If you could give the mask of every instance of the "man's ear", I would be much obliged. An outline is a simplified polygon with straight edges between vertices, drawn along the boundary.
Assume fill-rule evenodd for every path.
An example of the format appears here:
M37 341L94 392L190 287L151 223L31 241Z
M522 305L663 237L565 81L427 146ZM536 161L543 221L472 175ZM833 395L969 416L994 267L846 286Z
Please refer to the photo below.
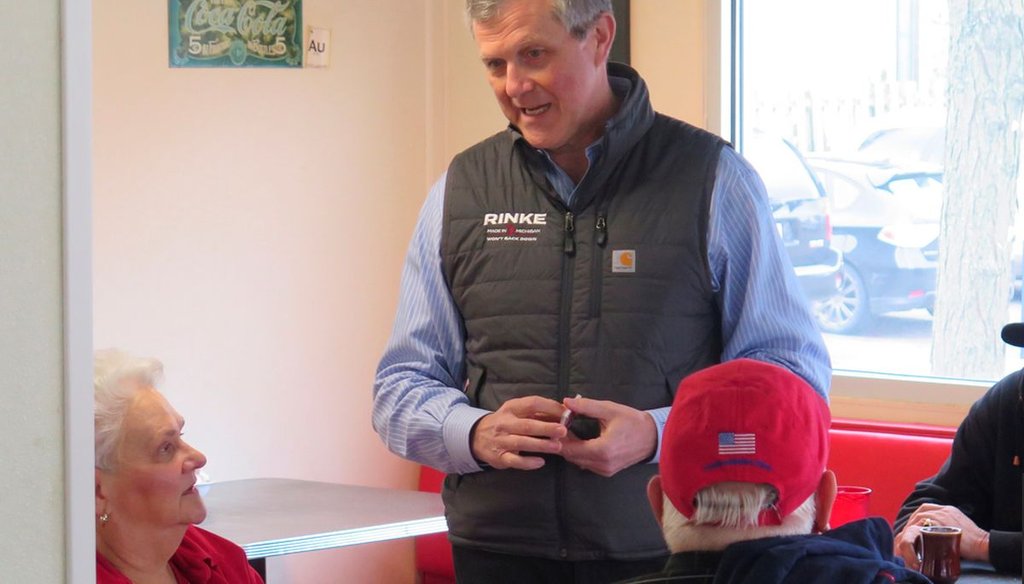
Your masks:
M660 475L654 475L647 484L647 494L652 510L659 525L662 525L663 515L663 491L661 485Z
M821 533L830 530L829 520L837 492L837 483L835 475L831 470L825 470L820 480L815 494L816 512L814 527L814 533Z
M599 66L603 66L607 63L612 45L615 39L616 23L614 16L608 12L604 12L599 15L594 27L594 31L597 51L595 56L597 59L594 64Z

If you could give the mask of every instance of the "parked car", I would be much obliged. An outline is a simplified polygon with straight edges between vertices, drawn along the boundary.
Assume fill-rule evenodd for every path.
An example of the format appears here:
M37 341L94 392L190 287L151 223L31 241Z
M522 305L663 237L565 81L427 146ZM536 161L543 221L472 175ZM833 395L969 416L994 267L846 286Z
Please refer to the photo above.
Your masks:
M755 130L743 142L743 154L757 171L765 184L777 230L784 245L805 295L813 302L833 297L839 286L842 255L831 245L832 235L828 200L825 191L801 154L792 144L780 137L774 137Z
M823 331L837 333L852 333L862 330L876 314L919 308L933 310L937 268L939 225L943 193L941 168L923 163L904 166L853 159L836 159L809 157L808 161L827 192L832 207L833 245L843 252L842 281L836 294L814 304L815 315Z
M875 160L905 165L923 163L937 167L941 173L945 162L945 135L944 118L933 113L928 116L913 116L903 121L890 120L890 125L869 131L864 137L857 148L859 156ZM1018 212L1012 228L1010 247L1011 263L1012 297L1020 297L1024 272L1024 217ZM1018 196L1022 198L1018 202L1018 208L1024 208L1024 171L1019 175Z
M866 159L896 163L913 163L922 162L929 165L941 167L944 163L945 147L945 127L935 124L906 125L883 128L870 132L858 146L858 153Z

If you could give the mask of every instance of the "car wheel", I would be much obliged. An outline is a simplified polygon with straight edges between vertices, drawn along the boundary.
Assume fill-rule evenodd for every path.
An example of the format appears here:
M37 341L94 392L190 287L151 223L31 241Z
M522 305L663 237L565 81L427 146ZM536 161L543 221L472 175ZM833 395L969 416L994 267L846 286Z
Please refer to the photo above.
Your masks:
M871 320L870 305L866 286L863 279L854 267L847 264L841 270L841 281L837 290L834 294L815 303L813 310L817 321L822 331L827 333L850 334L860 330Z

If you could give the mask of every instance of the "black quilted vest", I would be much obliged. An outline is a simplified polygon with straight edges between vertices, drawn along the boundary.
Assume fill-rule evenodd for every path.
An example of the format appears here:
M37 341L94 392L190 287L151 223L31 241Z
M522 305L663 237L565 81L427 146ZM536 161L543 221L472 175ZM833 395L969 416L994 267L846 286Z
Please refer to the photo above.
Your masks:
M617 402L642 410L670 406L678 383L686 374L719 362L722 346L719 312L710 287L706 243L710 200L722 139L652 111L643 81L632 69L611 63L609 75L628 79L632 86L615 117L607 124L602 155L580 184L571 209L566 207L546 181L539 156L512 127L459 154L448 169L441 248L444 276L465 324L467 392L473 405L493 411L510 398L535 394L555 399L576 395ZM668 553L646 499L646 481L658 471L655 464L638 464L606 479L552 456L538 471L492 470L448 477L443 491L451 540L459 544L495 551L570 560L646 558Z

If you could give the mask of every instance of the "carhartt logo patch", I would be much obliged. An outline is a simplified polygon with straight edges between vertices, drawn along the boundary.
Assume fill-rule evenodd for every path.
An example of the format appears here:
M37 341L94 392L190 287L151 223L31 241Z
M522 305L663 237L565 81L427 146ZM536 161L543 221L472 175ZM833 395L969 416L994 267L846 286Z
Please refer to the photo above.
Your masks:
M636 254L635 250L612 250L612 273L635 273L636 269Z

